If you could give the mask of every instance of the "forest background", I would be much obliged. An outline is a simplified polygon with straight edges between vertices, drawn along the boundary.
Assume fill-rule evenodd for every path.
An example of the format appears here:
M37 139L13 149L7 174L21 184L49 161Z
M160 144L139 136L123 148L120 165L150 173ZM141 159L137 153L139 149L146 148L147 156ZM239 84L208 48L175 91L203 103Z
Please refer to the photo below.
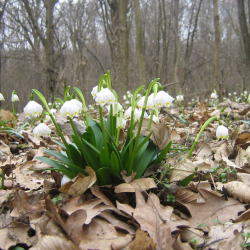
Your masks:
M33 88L37 89L43 93L50 102L55 97L62 98L65 86L76 86L82 90L89 105L93 102L90 93L91 89L96 86L101 76L110 69L111 73L113 88L118 92L120 99L127 89L133 91L140 85L148 85L152 79L160 77L160 81L166 91L174 97L181 90L185 97L185 101L199 98L203 100L209 96L215 87L221 99L230 93L237 92L250 91L250 36L249 32L250 24L250 0L127 0L0 0L0 91L5 97L6 101L1 103L3 109L11 109L11 94L14 89L20 99L20 104L16 108L19 113L26 104Z

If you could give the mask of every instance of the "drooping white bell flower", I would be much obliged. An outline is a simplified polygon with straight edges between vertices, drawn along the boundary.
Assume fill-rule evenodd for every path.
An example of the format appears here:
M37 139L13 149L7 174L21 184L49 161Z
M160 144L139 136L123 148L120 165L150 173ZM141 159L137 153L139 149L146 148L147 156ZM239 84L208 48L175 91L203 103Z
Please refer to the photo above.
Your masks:
M132 106L131 106L125 111L124 115L126 120L131 119Z
M178 95L177 97L176 95L176 100L179 101L183 101L184 99L183 95Z
M82 110L82 103L76 99L71 99L71 102L75 104L79 107L80 110Z
M134 112L135 120L136 121L140 120L142 112L143 111L136 108ZM148 116L146 112L144 112L144 118L148 118Z
M18 96L15 94L11 97L11 101L13 102L18 101L20 101Z
M51 121L51 117L48 115L46 115L44 121L45 122L47 123Z
M154 97L154 93L153 93L149 95L146 108L149 109L155 109L156 107L153 101Z
M145 96L143 96L137 103L137 105L140 111L141 110L142 110L144 104L145 98Z
M124 110L121 104L119 103L117 103L117 112L121 111L125 111ZM114 103L112 104L113 108L113 114L115 114L115 104ZM108 105L107 108L108 112L110 112L110 106L112 105Z
M80 114L81 110L77 104L75 104L75 101L71 100L70 101L66 101L62 106L59 113L59 116L66 116L64 117L70 116L72 119L74 116L78 116Z
M34 128L33 132L36 137L39 136L50 136L51 132L51 129L45 124L44 123L40 123L37 127Z
M210 97L213 99L217 99L218 95L217 97L217 94L213 92Z
M159 91L156 96L153 100L154 105L158 108L159 107L169 107L172 103L174 99L174 98L169 95L169 94L164 91Z
M125 128L126 124L126 120L122 118L121 123L121 125L119 125L119 116L117 119L117 123L116 127L119 128L120 127L121 128Z
M34 101L29 101L25 107L24 106L24 110L23 108L26 117L36 117L40 116L43 110L42 106L38 103Z
M61 186L62 186L67 183L71 181L71 180L68 176L64 175L63 176L63 177L61 181Z
M92 94L93 99L96 99L98 91L98 85L94 87L93 88L91 92L91 96ZM102 86L101 91L103 88Z
M105 104L109 105L117 102L116 101L114 94L107 88L104 88L96 94L96 96L95 100L97 105L99 105L103 107Z
M5 100L4 96L0 93L0 101L5 101Z
M228 128L223 125L219 125L216 131L216 138L217 140L222 139L228 139L229 135Z
M52 109L49 111L53 114L57 112L57 110L56 109Z

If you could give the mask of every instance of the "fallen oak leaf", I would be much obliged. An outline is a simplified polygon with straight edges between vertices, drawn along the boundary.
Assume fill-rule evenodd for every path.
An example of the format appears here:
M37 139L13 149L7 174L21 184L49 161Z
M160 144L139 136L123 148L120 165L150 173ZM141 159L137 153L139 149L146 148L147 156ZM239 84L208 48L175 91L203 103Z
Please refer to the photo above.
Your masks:
M238 217L238 212L245 210L245 205L236 200L229 197L227 201L220 197L207 190L201 189L199 191L205 199L206 203L194 204L192 203L188 204L180 203L186 207L192 216L189 220L190 226L196 228L201 224L206 224L211 227L213 224L212 220L218 220L222 222L228 221L232 219L233 220Z

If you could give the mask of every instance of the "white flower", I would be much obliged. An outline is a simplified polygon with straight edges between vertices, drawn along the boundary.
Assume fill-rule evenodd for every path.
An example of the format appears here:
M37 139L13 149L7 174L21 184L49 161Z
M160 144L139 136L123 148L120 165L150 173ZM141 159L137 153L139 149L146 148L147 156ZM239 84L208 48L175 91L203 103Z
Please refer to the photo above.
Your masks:
M124 115L126 120L131 119L131 115L132 107L131 105L125 112Z
M94 100L97 96L98 90L98 85L94 87L93 88L91 92L91 94ZM101 90L103 89L102 87Z
M71 181L71 180L68 176L64 175L63 176L63 177L61 181L61 186Z
M51 121L51 117L48 115L46 115L45 118L45 122L50 122Z
M49 111L53 114L57 112L57 110L56 109L52 109Z
M49 101L48 106L51 106L53 104L50 102Z
M145 100L145 96L143 96L137 103L138 108L141 110L142 110L144 103Z
M76 99L71 99L71 102L75 104L79 107L80 110L82 110L82 103Z
M116 103L116 100L114 94L107 88L105 88L103 89L99 92L96 95L95 102L96 100L97 105L99 105L103 107L106 104L111 105L109 104Z
M218 97L216 93L213 92L210 97L214 99L218 99L216 98Z
M140 120L142 112L142 110L138 110L137 107L134 112L135 120L136 121ZM148 116L146 112L144 112L144 118L148 118Z
M70 116L72 119L74 116L78 116L81 111L81 107L80 109L79 106L74 102L76 101L71 100L70 101L66 101L62 106L59 113L59 116L66 116L64 117Z
M5 101L4 97L0 92L0 101Z
M219 125L216 131L216 138L217 140L226 138L227 140L229 136L228 128L222 125Z
M233 94L229 93L227 94L230 96Z
M152 119L155 123L159 123L159 119L154 115L153 115ZM149 116L145 119L150 119L150 114Z
M20 101L18 96L15 94L11 97L11 101L13 102L18 101Z
M234 95L237 95L237 92L234 92Z
M120 111L124 111L124 110L121 104L119 103L117 103L117 113ZM112 104L113 108L113 113L115 116L115 104L114 103ZM110 106L112 105L108 105L107 108L108 112L110 112Z
M125 95L123 95L123 100L127 100L127 96Z
M25 116L30 117L36 117L40 116L43 110L42 106L38 103L34 101L29 101L25 107L24 106L24 110Z
M178 95L177 97L176 95L176 100L179 101L183 101L184 99L183 95Z
M126 120L122 118L121 125L119 125L119 116L117 119L117 126L115 127L120 128L118 127L123 128L125 128L126 124Z
M170 106L174 99L174 98L169 95L169 94L164 91L159 91L156 96L153 100L154 105L157 107L168 107Z
M153 93L149 95L146 107L148 109L155 109L156 107L153 101L154 97L154 93Z
M33 132L36 137L39 136L50 136L51 132L50 128L45 124L44 123L40 123L36 128L34 128Z

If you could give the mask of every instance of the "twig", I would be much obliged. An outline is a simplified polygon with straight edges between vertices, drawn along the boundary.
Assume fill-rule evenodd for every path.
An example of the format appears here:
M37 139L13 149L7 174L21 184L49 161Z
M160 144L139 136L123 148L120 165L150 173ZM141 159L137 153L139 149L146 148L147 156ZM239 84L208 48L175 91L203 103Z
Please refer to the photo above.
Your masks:
M3 229L7 227L14 222L17 221L24 216L29 213L30 213L32 212L27 212L17 218L15 219L11 222L3 227L0 228L1 229Z

